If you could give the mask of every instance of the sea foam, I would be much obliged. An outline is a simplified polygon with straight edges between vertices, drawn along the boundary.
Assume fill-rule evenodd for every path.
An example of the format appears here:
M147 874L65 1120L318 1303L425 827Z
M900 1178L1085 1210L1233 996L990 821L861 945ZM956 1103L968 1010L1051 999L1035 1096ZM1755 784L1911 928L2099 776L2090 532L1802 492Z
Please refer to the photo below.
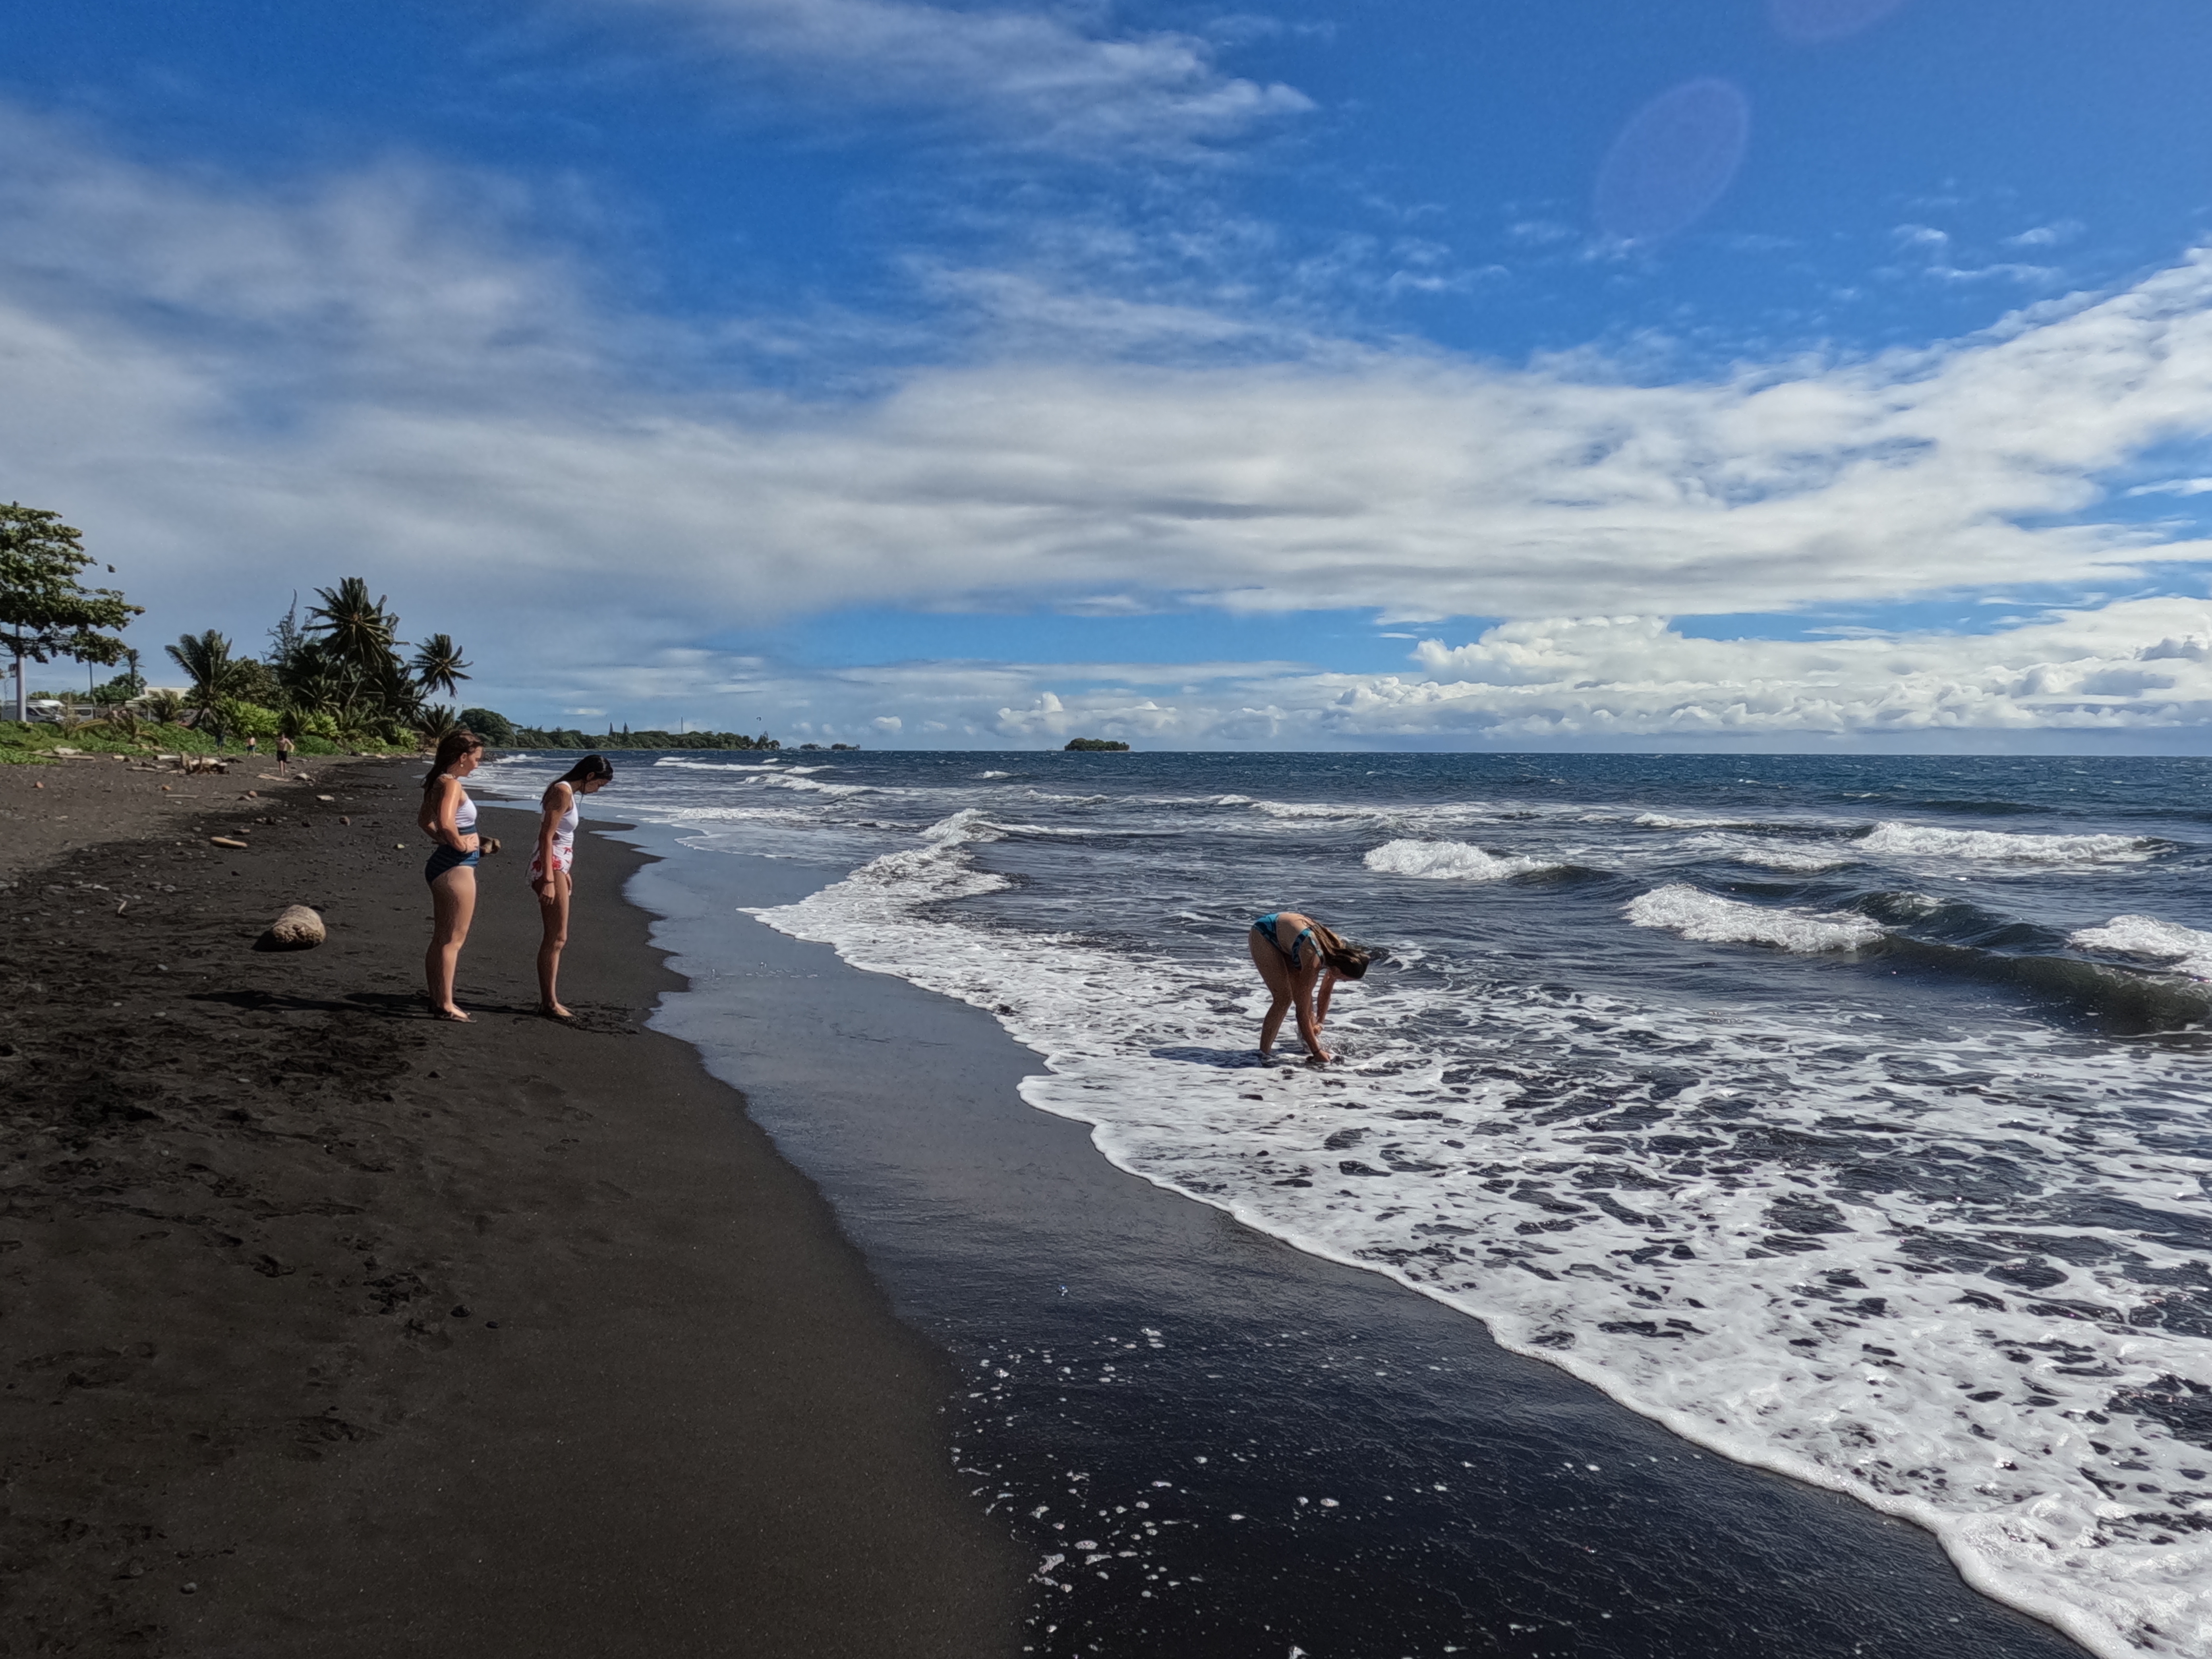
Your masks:
M1449 840L1431 841L1398 839L1373 848L1364 856L1364 866L1372 871L1429 880L1486 882L1562 867L1557 864L1528 857L1497 856L1469 843Z
M1765 945L1802 954L1855 950L1876 942L1885 936L1883 928L1870 919L1849 913L1811 914L1798 910L1772 908L1723 898L1686 884L1675 882L1643 894L1625 906L1626 915L1634 926L1669 931L1698 942Z
M1858 860L1851 844L1832 842L1789 842L1738 835L1711 833L1692 836L1683 845L1689 849L1726 858L1741 864L1796 873L1815 873L1844 867Z
M2212 979L2212 933L2138 915L2122 915L2100 926L2075 931L2068 941L2077 947L2152 960L2172 971L2202 979Z
M1961 830L1883 821L1856 842L1860 852L1893 858L2039 865L2075 865L2146 861L2158 855L2165 845L2154 838L2103 834L2082 835L2041 835Z

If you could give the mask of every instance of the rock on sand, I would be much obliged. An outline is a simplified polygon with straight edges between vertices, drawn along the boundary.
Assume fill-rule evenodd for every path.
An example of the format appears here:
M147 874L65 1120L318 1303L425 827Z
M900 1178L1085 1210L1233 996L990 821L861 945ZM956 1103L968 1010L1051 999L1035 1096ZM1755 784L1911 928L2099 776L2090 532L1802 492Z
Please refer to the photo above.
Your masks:
M262 938L261 945L264 949L284 951L312 949L325 942L326 930L318 913L307 906L294 904L281 911Z

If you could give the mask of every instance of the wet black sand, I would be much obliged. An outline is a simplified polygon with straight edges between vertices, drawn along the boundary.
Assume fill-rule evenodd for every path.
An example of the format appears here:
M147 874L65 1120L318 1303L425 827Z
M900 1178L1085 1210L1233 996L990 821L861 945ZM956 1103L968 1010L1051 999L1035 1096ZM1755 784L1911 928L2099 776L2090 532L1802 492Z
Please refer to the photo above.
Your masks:
M1701 1454L1561 1372L1498 1350L1475 1322L1375 1276L1299 1254L1214 1212L1112 1169L1079 1126L1025 1106L1015 1085L1040 1063L980 1012L842 963L828 948L788 940L735 910L793 900L842 872L784 862L681 853L634 880L632 895L673 920L654 930L694 988L665 1002L655 1024L701 1045L718 1073L743 1080L756 1117L823 1187L906 1317L956 1353L966 1370L959 1456L972 1492L1025 1542L1033 1574L1029 1644L1037 1653L1146 1656L1480 1655L1808 1659L2080 1659L2067 1638L1966 1588L1929 1535L1840 1497Z
M0 1654L243 1656L982 1656L1018 1650L1022 1563L950 1474L943 1357L901 1325L824 1206L685 1046L638 1027L653 998L673 984L618 891L638 857L600 842L584 858L568 997L586 1016L575 1030L532 1016L536 908L514 854L489 864L461 991L482 1018L463 1028L422 1017L418 980L428 917L410 769L356 768L312 791L232 777L181 802L121 765L0 775L0 807L18 827L0 889ZM250 947L276 908L301 900L324 911L331 941L305 955L258 954ZM243 834L250 851L213 848L208 832Z

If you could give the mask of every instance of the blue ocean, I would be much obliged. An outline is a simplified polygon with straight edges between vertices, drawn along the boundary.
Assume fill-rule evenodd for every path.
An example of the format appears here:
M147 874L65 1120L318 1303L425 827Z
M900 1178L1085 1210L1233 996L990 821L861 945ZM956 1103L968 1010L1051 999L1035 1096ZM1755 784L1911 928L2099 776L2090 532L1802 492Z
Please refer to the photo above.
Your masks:
M2212 763L2186 759L691 752L626 763L607 807L671 830L693 851L790 860L822 873L807 897L757 909L769 927L985 1010L1044 1061L1021 1089L1032 1108L1085 1123L1105 1159L1301 1250L1384 1274L1483 1324L1503 1346L1568 1372L1702 1449L1837 1491L1934 1532L1969 1582L2106 1654L2212 1652ZM1366 980L1340 988L1328 1031L1338 1063L1308 1066L1290 1030L1269 1062L1254 1051L1265 996L1245 941L1255 915L1304 909L1379 954ZM489 768L489 781L532 793L545 762L518 756Z

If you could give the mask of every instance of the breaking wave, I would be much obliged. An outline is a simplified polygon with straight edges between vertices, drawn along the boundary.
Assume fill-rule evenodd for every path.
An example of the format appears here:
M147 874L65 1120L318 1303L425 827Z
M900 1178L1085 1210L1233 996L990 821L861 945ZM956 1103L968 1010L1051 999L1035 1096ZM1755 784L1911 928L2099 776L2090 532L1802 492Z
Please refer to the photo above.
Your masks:
M1650 891L1630 902L1625 911L1634 926L1668 931L1698 942L1762 945L1807 954L1859 949L1883 939L1886 931L1870 918L1847 913L1814 915L1796 910L1772 908L1723 898L1686 884L1675 882Z

